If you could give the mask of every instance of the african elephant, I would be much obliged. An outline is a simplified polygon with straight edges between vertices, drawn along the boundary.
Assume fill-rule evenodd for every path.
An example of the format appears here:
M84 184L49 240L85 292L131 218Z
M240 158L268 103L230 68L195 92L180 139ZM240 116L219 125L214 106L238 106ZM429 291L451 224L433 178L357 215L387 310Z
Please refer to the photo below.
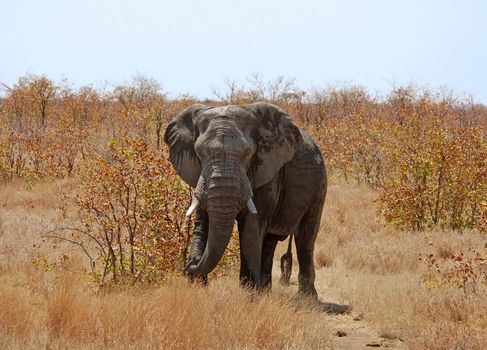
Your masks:
M206 280L206 275L214 269L220 260L229 242L234 224L237 219L240 247L240 282L259 289L271 287L271 273L275 248L278 241L283 240L289 235L294 235L299 267L299 293L316 297L313 255L314 245L320 223L327 187L327 176L321 152L308 134L293 124L288 114L279 107L266 103L255 103L241 106L231 105L213 108L198 104L183 111L170 122L165 132L164 139L169 148L169 158L181 178L195 189L193 201L186 215L196 212L192 244L186 269L188 275Z

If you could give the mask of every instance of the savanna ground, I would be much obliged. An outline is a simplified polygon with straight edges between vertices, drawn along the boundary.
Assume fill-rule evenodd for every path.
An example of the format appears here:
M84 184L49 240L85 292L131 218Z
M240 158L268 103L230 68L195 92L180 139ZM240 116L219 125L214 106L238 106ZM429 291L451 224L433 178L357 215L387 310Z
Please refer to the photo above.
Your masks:
M245 86L226 80L226 92L215 91L216 99L200 101L190 96L169 97L154 80L141 76L110 91L88 87L73 89L66 81L59 85L42 76L24 76L0 98L0 348L106 348L249 349L258 348L281 349L358 349L371 347L421 349L487 349L487 108L471 99L455 97L451 92L422 90L412 86L395 88L387 97L373 97L360 87L299 90L292 80L281 78L266 83L254 74ZM309 131L322 149L330 174L329 189L320 231L315 248L316 284L321 302L351 306L347 314L335 315L323 312L324 304L306 303L292 298L297 288L297 260L293 262L294 269L290 287L279 286L279 259L288 243L278 245L274 269L274 286L270 293L256 294L238 287L238 242L234 239L207 287L189 284L181 273L192 222L183 218L192 193L170 166L162 139L164 127L176 113L198 101L211 105L252 103L267 100L287 110L297 124Z
M456 254L485 249L486 235L471 232L462 234L454 231L399 232L392 230L375 218L377 193L365 186L345 184L342 180L332 178L322 224L315 251L317 274L316 284L321 301L350 305L354 309L347 315L329 315L311 306L296 308L291 298L296 288L296 270L292 275L290 288L281 287L276 279L271 293L257 296L239 288L235 272L211 280L209 287L190 285L181 277L174 277L157 287L143 287L98 291L80 270L83 258L71 244L42 239L41 234L64 220L58 207L63 193L76 185L72 180L60 180L29 188L22 184L9 184L0 188L1 214L0 239L0 348L7 348L240 348L329 348L344 349L367 348L367 344L385 347L419 349L483 349L487 343L487 295L484 286L479 283L475 292L436 282L437 275L419 258L434 254L441 260ZM58 263L48 267L40 257L45 256ZM276 253L276 259L286 249L282 243ZM273 276L279 276L277 259Z

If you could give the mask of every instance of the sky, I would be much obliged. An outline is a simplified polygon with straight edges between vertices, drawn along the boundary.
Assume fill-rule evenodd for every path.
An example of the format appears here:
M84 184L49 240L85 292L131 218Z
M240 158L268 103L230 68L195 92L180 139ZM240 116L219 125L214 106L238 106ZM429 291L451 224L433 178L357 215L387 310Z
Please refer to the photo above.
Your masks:
M187 93L201 98L214 96L211 89L223 85L224 78L244 82L246 77L258 72L266 81L281 76L296 79L296 84L303 89L340 84L356 84L364 86L372 93L385 94L394 86L412 84L436 89L444 85L460 94L472 95L477 102L487 103L487 0L276 0L83 0L0 0L0 81L9 85L25 74L45 75L56 82L65 79L77 86L102 83L119 84L141 74L158 80L164 89L174 94Z

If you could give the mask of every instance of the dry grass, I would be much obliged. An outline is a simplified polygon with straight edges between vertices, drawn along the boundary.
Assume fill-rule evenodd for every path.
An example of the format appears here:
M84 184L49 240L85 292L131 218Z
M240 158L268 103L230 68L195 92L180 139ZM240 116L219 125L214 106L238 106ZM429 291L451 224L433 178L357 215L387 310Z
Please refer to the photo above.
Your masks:
M70 188L71 183L38 185L32 189L18 184L0 188L1 209L0 266L0 348L128 348L227 349L266 348L273 349L328 348L331 343L331 331L323 314L310 307L298 310L291 303L288 292L258 296L240 288L236 276L221 278L212 282L208 288L188 285L185 279L175 277L161 287L141 287L117 291L97 292L80 272L83 262L77 250L69 245L42 241L40 234L62 221L57 209L63 189ZM44 257L57 264L54 268L43 263ZM69 256L68 260L61 263L59 257L64 255Z
M224 348L244 349L259 348L334 348L331 317L310 308L296 310L290 302L291 291L278 286L269 295L257 296L239 288L236 275L212 280L208 288L190 286L183 279L175 278L160 287L140 287L115 291L97 292L80 272L83 262L74 246L41 241L40 233L63 221L57 210L62 192L73 188L73 181L39 185L30 189L20 184L0 187L0 348L179 348L183 349ZM367 322L384 338L403 340L410 349L487 349L487 287L478 280L475 290L464 290L447 283L434 283L434 275L418 257L433 253L441 261L446 261L452 255L472 249L484 253L487 237L476 233L433 230L420 233L397 232L376 220L376 193L366 187L348 185L335 180L330 187L321 233L316 246L317 288L323 301L351 304L354 314L362 314ZM57 262L63 254L70 258L53 269L47 268L38 262L41 256ZM278 246L277 259L285 249L287 242ZM297 261L291 282L296 282Z
M421 258L434 253L441 265L454 254L464 253L467 257L474 250L486 256L487 236L478 233L435 230L417 233L395 231L376 220L375 192L365 187L340 184L331 187L324 218L323 231L318 246L317 265L323 265L322 257L324 253L333 264L317 273L322 283L338 291L343 301L353 306L356 313L362 313L367 321L384 337L404 340L411 349L487 349L487 265L473 282L477 290L464 291L450 283L435 280L434 273Z
M85 348L169 348L186 349L269 348L273 349L290 348L327 348L331 342L326 317L317 317L317 312L310 308L296 311L285 295L255 296L237 286L234 279L222 278L211 284L209 288L188 285L186 281L178 278L159 288L143 288L105 293L93 293L73 272L62 272L50 283L46 283L40 293L33 292L28 286L12 287L11 283L2 283L0 290L0 329L1 335L0 348L18 347L23 348L54 347Z

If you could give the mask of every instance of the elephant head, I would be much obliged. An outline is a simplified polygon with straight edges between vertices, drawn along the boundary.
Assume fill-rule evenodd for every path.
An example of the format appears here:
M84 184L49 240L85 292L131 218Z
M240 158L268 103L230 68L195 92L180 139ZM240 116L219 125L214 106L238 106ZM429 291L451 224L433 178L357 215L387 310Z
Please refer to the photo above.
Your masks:
M195 189L195 196L188 215L199 206L208 213L208 236L204 252L200 260L187 267L188 273L192 275L206 275L214 269L220 260L229 242L236 217L239 212L249 210L253 216L257 214L252 199L253 191L269 182L286 162L291 160L296 150L303 141L300 131L292 122L290 117L279 107L264 102L241 106L228 106L211 108L200 104L195 105L183 111L170 122L165 132L164 139L169 147L171 162L182 179Z

